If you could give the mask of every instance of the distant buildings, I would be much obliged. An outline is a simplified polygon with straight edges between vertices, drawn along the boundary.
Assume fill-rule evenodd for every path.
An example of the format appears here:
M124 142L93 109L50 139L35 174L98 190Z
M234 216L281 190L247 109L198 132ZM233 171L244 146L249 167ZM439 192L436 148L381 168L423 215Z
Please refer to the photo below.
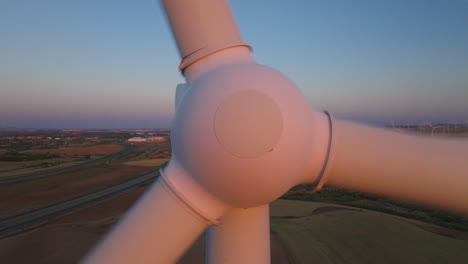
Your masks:
M162 142L167 140L167 138L166 137L158 136L153 136L151 137L133 137L128 139L128 142Z
M147 140L147 138L137 137L131 137L133 138L129 138L128 141L129 142L146 142Z

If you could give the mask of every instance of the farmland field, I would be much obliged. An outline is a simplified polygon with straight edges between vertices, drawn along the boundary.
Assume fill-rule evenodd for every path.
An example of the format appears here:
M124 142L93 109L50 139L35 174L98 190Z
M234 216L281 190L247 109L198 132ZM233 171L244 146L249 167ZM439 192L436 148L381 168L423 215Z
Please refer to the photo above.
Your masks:
M14 162L0 162L0 177L8 177L40 172L58 168L63 168L71 166L80 164L97 158L99 157L93 156L88 159L82 158L58 158L52 159L45 161L40 161L20 162L22 163Z
M122 145L111 144L107 145L88 146L82 147L67 147L55 149L37 149L29 151L32 153L46 153L62 155L70 156L71 155L78 155L82 156L87 155L97 156L106 155L116 152L122 149Z
M455 239L427 231L404 219L381 213L349 207L339 206L333 204L299 201L279 200L271 204L271 230L279 236L288 250L294 263L468 263L468 240Z
M0 177L6 177L15 176L46 171L50 169L62 168L75 165L89 161L98 157L111 154L119 151L123 149L122 145L112 144L106 145L87 146L69 147L63 147L51 149L33 149L21 151L3 151L0 162Z

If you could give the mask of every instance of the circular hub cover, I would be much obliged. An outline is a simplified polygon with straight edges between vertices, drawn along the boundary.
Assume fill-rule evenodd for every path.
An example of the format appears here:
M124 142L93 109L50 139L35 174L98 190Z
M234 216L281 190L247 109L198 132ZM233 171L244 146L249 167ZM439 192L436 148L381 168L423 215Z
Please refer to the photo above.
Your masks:
M218 142L231 154L241 158L254 158L269 152L273 151L279 140L283 129L283 121L281 111L275 102L266 94L253 90L243 90L228 97L220 104L215 114L214 125L215 132Z

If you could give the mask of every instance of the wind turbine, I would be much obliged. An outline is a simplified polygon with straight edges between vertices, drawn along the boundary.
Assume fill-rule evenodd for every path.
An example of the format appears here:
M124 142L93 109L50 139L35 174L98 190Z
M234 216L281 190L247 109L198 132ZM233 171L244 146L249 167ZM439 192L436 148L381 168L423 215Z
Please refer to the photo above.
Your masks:
M433 126L429 121L425 121L425 122L431 129L431 136L435 135L434 134L435 129L442 128L442 126Z
M176 97L176 111L172 133L173 155L168 165L161 170L161 176L109 235L84 259L82 263L174 263L207 228L207 263L270 263L269 211L268 204L297 184L309 183L316 191L326 185L382 195L402 200L443 208L457 212L468 213L468 141L438 139L408 135L334 119L328 112L317 112L308 106L304 97L296 85L280 72L256 63L250 53L251 47L242 41L226 0L162 0L182 58L180 68L188 83L177 86Z

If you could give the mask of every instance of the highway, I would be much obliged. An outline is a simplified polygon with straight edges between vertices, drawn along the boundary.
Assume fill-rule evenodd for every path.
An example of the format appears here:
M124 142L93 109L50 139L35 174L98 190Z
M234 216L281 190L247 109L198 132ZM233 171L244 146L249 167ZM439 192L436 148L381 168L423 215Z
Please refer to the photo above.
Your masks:
M82 163L66 167L59 168L27 174L9 177L4 177L0 178L0 185L3 185L28 180L35 179L47 176L54 174L67 172L71 170L77 169L96 164L96 163L105 161L115 157L123 155L135 149L136 147L132 145L125 145L125 147L123 150L113 153L112 154L95 159Z
M51 204L46 206L8 217L2 218L0 220L0 238L22 231L25 229L44 222L53 217L59 216L103 199L111 197L123 192L153 181L159 176L159 167L141 175L136 176L115 184L110 185L94 191L87 193L65 200Z

